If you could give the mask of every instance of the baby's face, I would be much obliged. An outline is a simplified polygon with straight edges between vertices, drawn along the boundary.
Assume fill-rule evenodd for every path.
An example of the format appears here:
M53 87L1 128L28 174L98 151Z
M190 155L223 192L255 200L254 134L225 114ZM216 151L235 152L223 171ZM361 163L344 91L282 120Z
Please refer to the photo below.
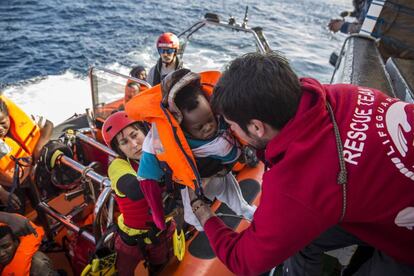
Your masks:
M215 117L212 111L209 103L205 97L199 94L197 100L198 98L199 105L194 109L190 111L184 110L183 113L183 120L181 124L183 130L192 136L192 138L203 140L209 139L214 137L217 131L217 122Z
M0 112L0 138L4 138L8 132L10 127L10 121L9 116L2 112Z

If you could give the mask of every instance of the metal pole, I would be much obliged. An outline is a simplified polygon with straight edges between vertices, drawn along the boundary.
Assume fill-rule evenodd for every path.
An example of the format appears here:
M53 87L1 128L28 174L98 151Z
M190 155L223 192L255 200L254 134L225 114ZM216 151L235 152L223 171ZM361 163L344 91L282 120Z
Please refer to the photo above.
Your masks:
M95 218L93 224L93 230L98 240L99 239L100 239L102 234L102 230L101 225L102 225L101 218L102 220L101 215L103 208L110 197L112 193L112 191L111 187L105 187L103 191L100 194L96 202L94 210L94 216ZM113 218L111 215L108 219L107 225L108 225L113 221L109 221Z
M110 180L106 177L104 177L97 173L91 168L83 165L76 161L62 154L58 159L58 164L62 164L79 172L83 174L91 179L96 182L101 184L105 187L109 187L112 185L111 184Z
M106 146L98 142L94 139L82 133L78 132L76 133L76 137L82 141L107 154L113 157L117 157L119 155Z
M89 241L95 244L96 242L95 237L90 233L84 230L82 232L80 228L72 222L71 219L61 214L46 203L44 202L40 202L38 206L39 209L43 211L48 215L60 222L67 228L79 234Z
M92 180L102 185L103 189L95 203L94 214L95 218L93 224L94 233L98 241L102 235L101 226L101 217L102 211L107 201L111 195L112 191L111 184L110 180L106 177L104 177L97 173L91 168L83 165L76 161L62 154L57 159L58 164L64 165L75 170L79 172L84 176L88 177ZM111 218L111 215L108 219L108 223L112 223Z

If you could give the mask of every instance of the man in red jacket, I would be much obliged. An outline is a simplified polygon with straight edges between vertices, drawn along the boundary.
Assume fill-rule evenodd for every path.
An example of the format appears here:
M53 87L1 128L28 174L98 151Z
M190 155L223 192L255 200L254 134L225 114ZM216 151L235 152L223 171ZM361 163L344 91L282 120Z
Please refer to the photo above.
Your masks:
M257 275L285 261L284 271L286 275L320 275L321 252L353 244L368 244L376 249L374 255L358 271L359 275L414 275L414 145L414 105L399 101L373 89L344 84L324 85L313 79L307 78L299 79L284 58L275 53L263 54L254 53L235 59L224 73L215 88L212 105L221 114L239 136L258 149L265 149L265 156L269 169L264 173L261 201L250 227L240 233L233 232L200 200L196 200L193 192L192 209L202 224L216 254L227 267L236 274Z

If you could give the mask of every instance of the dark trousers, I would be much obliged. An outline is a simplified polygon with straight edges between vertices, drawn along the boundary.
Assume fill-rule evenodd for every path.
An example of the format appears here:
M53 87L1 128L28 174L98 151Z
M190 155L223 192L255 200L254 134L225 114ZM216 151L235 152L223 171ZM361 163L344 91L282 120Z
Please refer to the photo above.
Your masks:
M359 245L366 246L366 244L351 234L347 232L337 225L327 230L311 243L296 254L284 262L283 276L317 276L322 274L322 254L326 251L334 250L352 245ZM387 276L392 275L414 275L414 266L411 266L398 263L382 252L375 250L372 257L367 260L358 270L354 275L362 276L363 275Z

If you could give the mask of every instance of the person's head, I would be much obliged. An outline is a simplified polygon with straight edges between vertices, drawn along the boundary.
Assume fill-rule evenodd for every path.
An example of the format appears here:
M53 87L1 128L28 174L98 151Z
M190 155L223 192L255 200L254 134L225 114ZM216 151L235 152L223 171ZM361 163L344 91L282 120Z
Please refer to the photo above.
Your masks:
M134 82L129 82L126 88L125 95L125 102L127 102L136 95L140 92L140 86L139 84Z
M14 256L16 251L19 244L19 240L16 235L12 232L12 230L8 225L2 224L0 226L0 264L1 266L5 266L9 263L10 263Z
M142 144L144 139L147 132L145 125L141 122L134 121L130 119L124 111L119 111L109 116L105 121L102 128L102 132L103 138L106 144L112 149L120 156L125 159L139 160L141 156L142 150Z
M147 77L147 73L145 68L142 66L141 65L134 67L130 72L130 76L135 78L140 79L145 81Z
M209 102L201 90L199 86L188 85L176 93L174 101L176 105L182 114L182 120L180 125L184 132L190 135L192 138L204 140L214 137L217 131L217 121L211 108Z
M214 111L223 115L230 126L240 137L257 148L264 148L269 141L277 134L296 113L302 93L299 80L286 59L276 52L266 53L267 54L255 53L249 53L232 61L222 75L215 87L211 103Z
M157 49L163 63L167 65L169 65L174 62L175 62L178 49L179 49L179 40L177 36L172 33L167 32L162 34L158 37L156 45Z
M10 128L10 123L9 112L6 104L1 98L0 101L0 138L4 138L7 134Z

